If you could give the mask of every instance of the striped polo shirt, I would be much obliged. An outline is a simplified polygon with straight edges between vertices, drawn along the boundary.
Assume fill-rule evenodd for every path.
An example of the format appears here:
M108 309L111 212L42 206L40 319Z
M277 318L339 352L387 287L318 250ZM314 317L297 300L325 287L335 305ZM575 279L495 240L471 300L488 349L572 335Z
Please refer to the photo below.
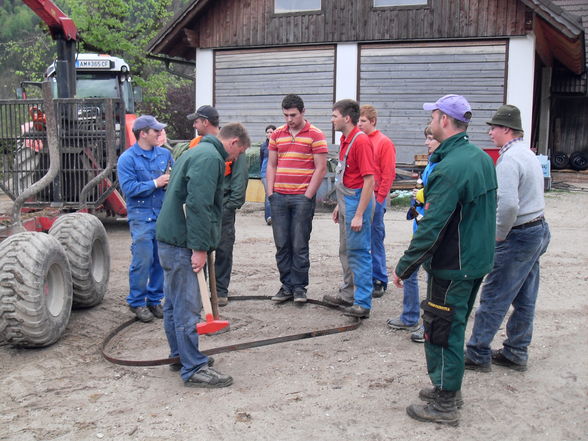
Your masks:
M328 148L324 133L307 121L305 125L301 131L293 138L289 131L287 124L280 127L273 132L269 142L269 150L278 152L277 167L274 185L274 191L283 194L304 194L315 170L314 154L328 154Z

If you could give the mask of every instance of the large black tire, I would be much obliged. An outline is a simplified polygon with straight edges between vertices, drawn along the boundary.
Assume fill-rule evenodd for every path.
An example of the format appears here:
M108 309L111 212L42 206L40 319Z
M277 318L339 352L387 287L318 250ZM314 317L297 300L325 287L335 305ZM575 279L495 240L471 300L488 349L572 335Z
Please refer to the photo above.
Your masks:
M0 340L4 340L10 344L22 347L41 347L53 344L63 335L70 317L73 295L71 272L64 249L55 238L44 233L26 232L11 236L0 244Z
M574 170L581 171L588 169L588 152L575 152L570 155L569 160L570 167Z
M102 302L107 289L110 272L110 253L106 230L99 219L93 215L85 213L72 213L61 216L57 219L49 231L49 234L55 237L63 247L71 268L73 284L73 306L84 308L94 306Z
M569 167L569 158L567 154L563 152L556 152L552 154L551 158L551 162L552 168L558 170L565 169Z

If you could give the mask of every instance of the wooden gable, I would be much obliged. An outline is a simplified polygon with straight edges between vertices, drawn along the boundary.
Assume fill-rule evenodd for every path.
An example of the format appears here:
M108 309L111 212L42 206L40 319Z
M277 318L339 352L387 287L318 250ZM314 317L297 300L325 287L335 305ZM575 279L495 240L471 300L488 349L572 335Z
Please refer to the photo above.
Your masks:
M505 37L526 34L532 27L532 16L520 0L429 0L429 6L386 8L373 8L373 0L344 1L340 0L322 0L322 11L293 14L273 14L274 0L226 0L213 2L208 0L197 0L173 20L171 25L152 42L150 52L167 54L172 57L194 59L194 48L223 48L264 47L332 43L350 41L370 42L387 41L409 41Z

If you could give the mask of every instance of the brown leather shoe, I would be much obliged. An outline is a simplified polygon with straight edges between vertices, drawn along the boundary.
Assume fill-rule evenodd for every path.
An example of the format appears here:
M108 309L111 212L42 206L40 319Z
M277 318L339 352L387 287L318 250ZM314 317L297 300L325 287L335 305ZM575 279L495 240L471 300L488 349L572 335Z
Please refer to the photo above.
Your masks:
M341 297L336 295L324 295L322 301L327 304L331 306L338 307L349 307L353 305L353 303L345 300Z
M355 304L345 309L344 315L353 317L364 318L369 318L370 313L370 309L364 308L358 305Z
M148 308L155 318L162 319L164 314L163 312L163 308L161 304L156 304L158 305L148 305Z
M524 372L528 369L526 364L520 364L516 363L505 357L501 349L498 350L492 350L492 363L498 365L506 367L520 372Z
M151 322L154 318L154 316L150 310L146 306L132 307L129 306L130 310L136 315L137 319L141 321L146 323Z
M228 302L228 297L220 296L217 299L219 308L220 307L223 307L227 305L228 305L229 301Z

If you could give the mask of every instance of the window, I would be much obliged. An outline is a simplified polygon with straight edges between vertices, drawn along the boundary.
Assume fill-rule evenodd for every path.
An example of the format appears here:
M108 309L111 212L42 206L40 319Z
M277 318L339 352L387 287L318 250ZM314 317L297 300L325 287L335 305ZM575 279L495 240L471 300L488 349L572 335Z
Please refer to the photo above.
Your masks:
M381 7L402 6L426 5L427 5L429 0L374 0L374 7Z
M321 10L321 0L274 0L275 9L275 13L288 13L310 11L316 11Z

